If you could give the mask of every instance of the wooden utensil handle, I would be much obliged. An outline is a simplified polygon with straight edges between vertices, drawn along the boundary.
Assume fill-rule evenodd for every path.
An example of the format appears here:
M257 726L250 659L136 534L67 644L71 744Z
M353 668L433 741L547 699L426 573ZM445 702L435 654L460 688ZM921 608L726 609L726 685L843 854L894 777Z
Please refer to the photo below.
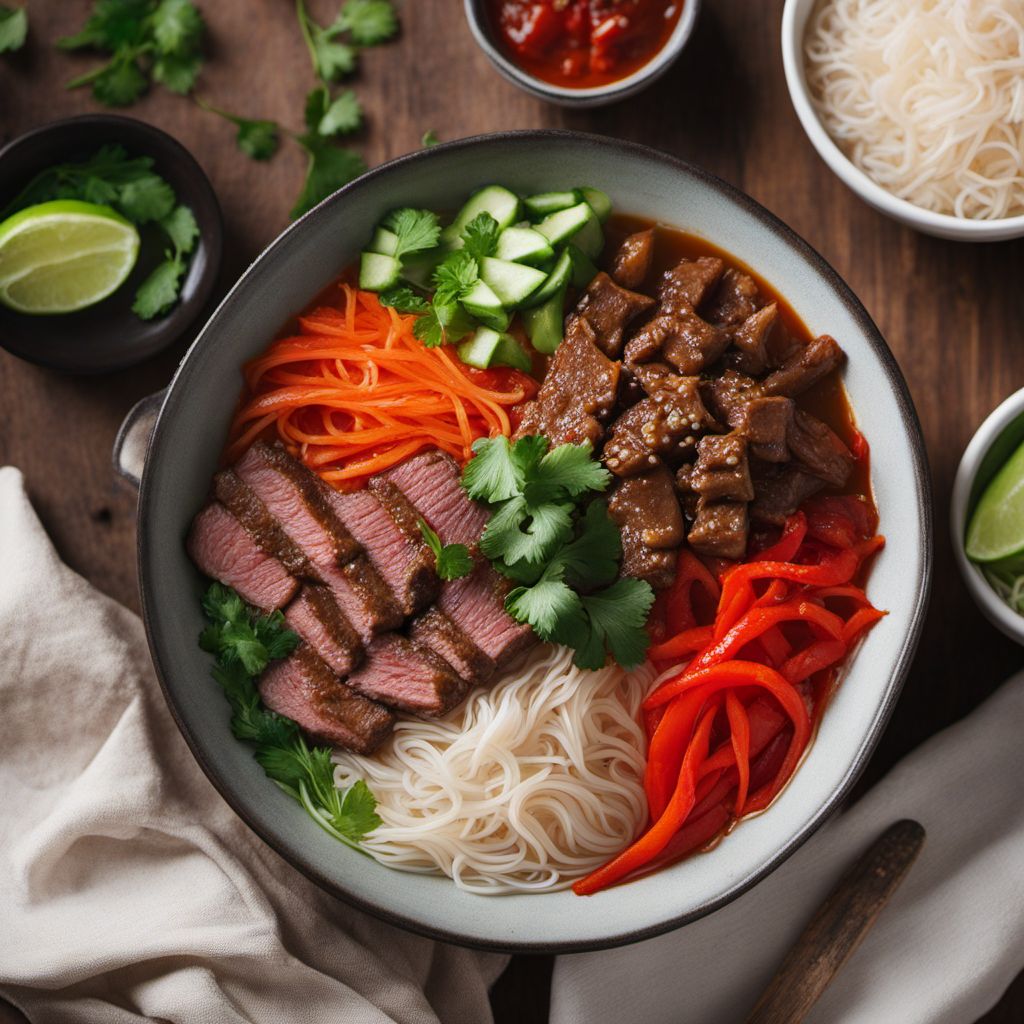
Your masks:
M925 837L925 829L915 820L901 820L890 826L843 877L812 918L790 951L747 1019L747 1024L799 1024L874 923L878 915L900 884L921 850Z

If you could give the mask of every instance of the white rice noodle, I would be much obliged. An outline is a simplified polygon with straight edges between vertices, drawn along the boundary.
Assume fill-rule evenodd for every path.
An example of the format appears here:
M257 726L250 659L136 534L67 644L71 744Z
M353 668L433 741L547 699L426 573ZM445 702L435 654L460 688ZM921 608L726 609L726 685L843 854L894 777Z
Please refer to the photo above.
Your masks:
M825 128L854 164L891 193L922 208L959 217L988 220L1024 214L1024 0L820 0L808 21L804 42L806 73L812 96Z
M484 894L561 890L622 850L642 830L648 809L642 785L645 742L639 722L639 706L655 675L649 664L629 674L614 665L593 673L574 668L570 649L545 645L535 650L523 665L488 688L476 688L461 706L441 720L401 719L390 742L373 757L337 753L336 781L340 787L363 778L375 794L383 824L362 843L366 851L383 864L406 871L446 874L463 890Z

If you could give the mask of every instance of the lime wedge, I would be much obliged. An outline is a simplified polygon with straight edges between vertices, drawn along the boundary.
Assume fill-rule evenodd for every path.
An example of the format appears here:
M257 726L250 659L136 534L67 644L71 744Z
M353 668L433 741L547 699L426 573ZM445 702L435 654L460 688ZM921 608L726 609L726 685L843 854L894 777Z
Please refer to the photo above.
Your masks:
M21 313L38 314L67 313L93 305L110 295L126 280L136 261L139 248L139 235L134 226L111 208L73 200L57 200L26 208L0 223L0 303Z
M976 562L992 562L1012 557L1024 553L1024 444L1022 444L1004 464L983 492L968 525L965 548L969 558Z

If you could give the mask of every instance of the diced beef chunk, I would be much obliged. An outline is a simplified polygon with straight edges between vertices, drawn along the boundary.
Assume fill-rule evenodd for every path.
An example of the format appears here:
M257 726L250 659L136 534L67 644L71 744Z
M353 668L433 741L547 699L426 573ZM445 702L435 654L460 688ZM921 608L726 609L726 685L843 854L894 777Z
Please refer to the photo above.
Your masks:
M822 335L793 353L781 367L766 377L762 384L764 394L769 396L780 395L794 397L804 392L817 381L842 364L845 355L836 341L828 335Z
M536 638L529 626L516 622L505 610L503 602L510 586L482 559L470 575L443 584L437 607L500 669L535 642Z
M761 386L759 382L748 376L731 369L726 371L719 377L704 381L702 385L702 395L707 406L714 417L734 429L742 427L745 415L745 408L751 400L762 397Z
M729 326L738 324L746 320L758 310L759 306L757 284L751 276L734 268L728 268L722 275L718 286L708 300L702 312L710 322L720 326Z
M306 584L285 611L285 620L289 628L299 635L336 674L346 675L356 667L363 655L363 646L359 635L340 608L329 589L322 585Z
M677 470L675 478L675 485L681 508L684 515L687 519L692 521L696 516L699 496L693 487L693 474L696 467L691 463L685 463Z
M359 545L338 520L331 509L329 499L330 488L314 473L293 457L281 446L255 442L237 463L234 469L239 478L247 484L288 534L309 557L314 565L345 562L359 553Z
M392 633L378 636L368 645L364 664L347 679L348 687L364 696L396 708L422 715L435 716L443 714L459 703L469 687L441 657L429 649L400 635Z
M705 300L715 287L722 276L724 265L720 258L702 256L695 260L685 259L664 274L658 286L657 295L661 303L661 312L682 312L693 311Z
M405 497L416 511L438 535L443 545L456 543L471 545L478 541L488 517L486 508L468 498L460 483L460 470L458 464L446 453L435 449L414 457L371 479L369 487L376 492L380 480L393 484Z
M854 459L851 452L838 436L823 422L810 414L798 409L791 420L787 437L789 448L796 460L803 464L809 472L837 488L845 486L853 466Z
M343 494L336 493L332 499L335 510L344 525L363 548L379 574L392 592L405 616L413 615L425 607L436 597L440 582L434 568L434 559L423 539L414 514L410 514L408 503L393 501L393 493L375 494L366 489Z
M738 502L747 502L754 498L754 490L750 474L746 438L736 430L726 435L707 435L699 442L697 462L690 478L690 486L707 502L715 502L726 499Z
M329 743L363 754L373 753L392 731L394 715L385 708L354 692L337 678L323 661L306 644L300 644L288 658L271 664L260 679L259 686L260 695L268 708L295 721L310 734Z
M621 354L624 329L628 323L654 306L654 300L649 297L620 287L605 273L601 272L595 276L577 305L573 318L581 318L587 321L593 330L595 343L600 351L610 358L618 358Z
M533 434L546 436L553 446L568 442L577 443L588 441L597 446L603 434L602 423L614 407L618 389L620 364L609 359L599 351L594 342L594 331L586 321L576 318L570 321L566 338L556 351L547 374L535 399L522 406L520 424L515 436L520 437Z
M488 656L446 615L434 606L418 616L410 625L410 638L433 651L453 667L459 676L474 685L487 683L496 671L494 661Z
M688 542L695 551L706 556L734 560L743 558L746 551L748 535L748 512L747 503L727 500L709 501L702 497L698 503L696 518L688 534Z
M645 579L656 588L668 586L674 577L676 550L683 541L684 524L671 473L662 466L645 474L618 481L609 499L609 513L621 529L623 549L622 575Z
M630 235L623 241L612 262L612 270L611 275L618 284L627 289L636 289L642 284L650 270L654 247L654 229L648 229Z
M761 376L769 366L768 340L777 320L777 304L773 302L763 307L745 320L734 330L732 337L734 366L742 372L752 376Z
M792 400L782 397L754 398L744 403L738 429L748 438L751 455L768 462L778 463L789 460L787 437L794 407Z
M810 474L797 465L791 463L783 466L760 465L754 470L755 498L750 507L750 516L761 521L781 526L800 506L807 499L825 487L824 481Z
M262 550L278 559L290 574L303 578L315 578L316 574L307 557L285 532L252 490L232 470L225 470L214 476L214 496L245 528L256 541Z
M669 362L681 375L694 375L720 358L729 344L729 336L691 312L660 313L638 330L626 346L625 358L630 365L648 362L656 358Z
M204 508L194 519L186 544L191 559L204 574L236 590L245 601L265 611L280 608L292 598L298 585L278 560L261 550L256 540L221 504L213 503Z

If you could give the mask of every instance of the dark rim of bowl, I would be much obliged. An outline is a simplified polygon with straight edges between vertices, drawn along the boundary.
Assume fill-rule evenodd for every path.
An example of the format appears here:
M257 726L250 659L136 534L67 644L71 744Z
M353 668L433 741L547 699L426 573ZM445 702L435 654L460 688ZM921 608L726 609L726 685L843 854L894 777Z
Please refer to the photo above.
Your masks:
M555 85L526 71L506 56L492 38L485 14L481 9L485 0L464 0L465 15L475 42L504 78L535 96L559 104L570 106L605 105L628 97L645 88L664 75L680 56L693 33L699 15L702 0L684 0L679 22L663 47L652 56L650 60L625 77L600 86L575 89Z
M155 150L170 151L185 169L184 175L191 179L191 188L201 194L213 215L213 231L205 233L201 240L208 256L201 276L189 297L163 316L168 319L177 315L182 320L176 331L167 331L167 337L135 359L120 362L95 372L104 374L117 372L153 358L183 336L195 323L213 292L222 264L224 235L223 214L215 191L206 173L194 155L177 139L162 129L148 122L122 115L88 113L54 120L24 132L0 147L0 162L10 152L67 127L90 124L105 128L120 128L138 138L146 137ZM88 373L93 371L78 369L68 370L65 362L42 353L34 356L3 346L15 356L41 366L63 372ZM129 150L132 144L129 140L121 140Z
M907 384L890 349L864 307L830 264L792 229L750 197L710 173L657 150L631 142L568 130L529 130L485 134L443 144L401 156L375 168L331 196L286 229L260 255L222 301L185 356L172 381L151 438L140 490L137 546L143 617L157 676L169 707L195 758L228 804L265 843L326 892L391 924L426 937L483 950L512 953L554 954L592 951L630 944L669 932L698 919L733 901L777 868L809 838L836 809L862 773L895 707L921 634L930 591L933 557L932 494L923 437ZM179 711L161 655L162 633L157 616L157 588L146 572L150 490L147 484L155 466L162 464L162 423L182 414L188 400L187 382L193 355L209 330L231 313L241 281L281 246L284 239L332 206L360 193L367 183L401 166L432 158L432 153L453 153L478 146L529 141L572 141L600 149L611 147L628 156L652 160L700 181L756 218L828 282L867 337L897 397L901 419L912 448L915 479L923 498L918 514L924 556L916 603L909 629L899 649L889 687L871 727L843 780L810 820L776 854L724 892L684 914L647 927L613 934L598 941L534 942L487 941L433 927L345 891L322 873L318 865L290 852L264 832L255 816L236 798L229 779L222 777L205 759L202 748ZM169 650L166 665L173 664Z

